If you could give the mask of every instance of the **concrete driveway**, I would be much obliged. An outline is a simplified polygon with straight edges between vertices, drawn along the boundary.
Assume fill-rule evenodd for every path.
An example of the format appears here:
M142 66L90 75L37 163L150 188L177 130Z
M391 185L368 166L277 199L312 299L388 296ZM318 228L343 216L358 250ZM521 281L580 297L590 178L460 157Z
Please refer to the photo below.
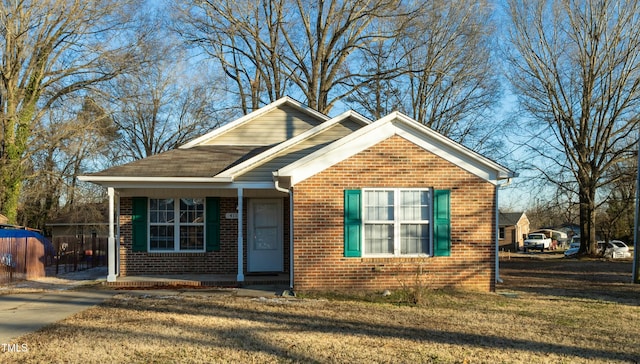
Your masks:
M100 289L96 285L106 277L106 270L102 268L95 268L84 271L71 273L54 277L48 277L16 283L0 288L0 350L2 344L8 344L13 340L23 335L37 330L47 325L64 319L69 316L101 303L117 293L111 290Z
M37 293L27 293L4 295L0 296L0 344L7 344L12 340L23 335L37 330L47 325L64 319L69 316L101 303L112 296L115 292L103 290L94 290L82 289L83 290L48 291Z
M0 352L4 344L8 344L13 340L13 344L23 344L14 340L19 337L35 331L45 326L62 320L74 314L101 303L115 295L123 292L106 288L99 283L106 280L107 271L105 266L82 271L63 274L53 277L47 277L26 281L19 282L6 286L0 286ZM280 286L274 285L257 285L243 288L211 288L217 292L224 292L231 295L249 297L267 297L282 296L284 291L288 296L289 291ZM211 294L211 290L194 290L184 289L174 290L170 289L152 290L127 290L125 294L145 294L178 295L186 293L191 294Z

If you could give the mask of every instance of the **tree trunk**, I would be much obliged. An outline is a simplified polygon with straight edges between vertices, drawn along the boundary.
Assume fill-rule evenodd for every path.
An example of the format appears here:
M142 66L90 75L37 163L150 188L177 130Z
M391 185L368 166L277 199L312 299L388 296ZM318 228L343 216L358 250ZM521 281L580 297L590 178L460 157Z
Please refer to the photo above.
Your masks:
M586 253L590 255L595 255L597 252L596 225L595 198L595 188L590 188L591 183L581 183L579 190L579 194L580 225L581 242L580 253Z

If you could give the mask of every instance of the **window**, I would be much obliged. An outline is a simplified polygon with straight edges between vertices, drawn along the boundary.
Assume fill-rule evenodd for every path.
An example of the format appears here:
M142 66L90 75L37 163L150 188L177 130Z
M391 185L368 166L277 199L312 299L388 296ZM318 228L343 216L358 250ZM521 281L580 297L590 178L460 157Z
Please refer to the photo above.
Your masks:
M204 251L204 199L183 198L177 199L149 199L149 251Z
M499 239L504 239L505 237L505 229L504 227L500 227L499 230Z
M363 255L390 255L394 256L407 255L421 255L430 254L431 240L431 195L429 189L365 189L363 193L363 243Z

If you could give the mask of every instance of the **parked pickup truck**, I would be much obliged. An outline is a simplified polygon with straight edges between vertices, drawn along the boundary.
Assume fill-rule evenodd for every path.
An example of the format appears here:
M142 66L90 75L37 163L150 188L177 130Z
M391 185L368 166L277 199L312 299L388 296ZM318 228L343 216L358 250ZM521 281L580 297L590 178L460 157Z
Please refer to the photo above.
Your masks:
M553 239L547 237L544 233L530 233L524 241L524 250L525 252L531 249L539 249L542 253L545 249L549 250Z

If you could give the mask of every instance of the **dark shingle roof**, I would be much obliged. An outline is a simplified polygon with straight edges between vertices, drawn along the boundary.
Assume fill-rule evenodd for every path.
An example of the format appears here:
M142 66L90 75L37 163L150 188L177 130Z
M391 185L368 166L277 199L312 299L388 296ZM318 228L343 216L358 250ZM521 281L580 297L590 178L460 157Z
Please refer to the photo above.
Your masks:
M175 149L123 165L110 168L90 175L95 176L124 177L211 177L271 147L272 146L199 146L187 149Z
M500 212L499 215L499 226L512 226L516 225L524 213L525 212L516 212L506 213Z

